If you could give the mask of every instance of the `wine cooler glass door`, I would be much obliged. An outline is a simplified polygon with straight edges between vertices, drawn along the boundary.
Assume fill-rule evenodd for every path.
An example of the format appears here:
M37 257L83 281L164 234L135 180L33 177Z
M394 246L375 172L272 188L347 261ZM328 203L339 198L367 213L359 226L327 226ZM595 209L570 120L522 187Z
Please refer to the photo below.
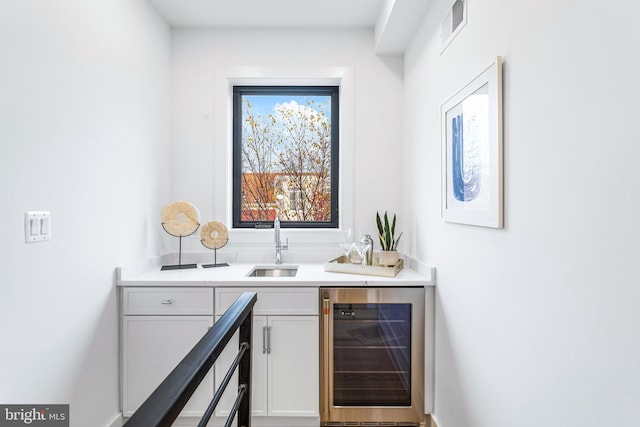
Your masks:
M340 304L333 304L333 400L335 406L410 406L411 400L411 304Z

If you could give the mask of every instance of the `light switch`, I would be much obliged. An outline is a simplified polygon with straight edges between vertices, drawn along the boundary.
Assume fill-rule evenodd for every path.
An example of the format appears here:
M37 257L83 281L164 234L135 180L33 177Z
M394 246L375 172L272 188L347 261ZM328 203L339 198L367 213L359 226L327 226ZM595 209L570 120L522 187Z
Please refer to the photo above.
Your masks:
M49 231L50 217L44 217L40 219L40 234L43 235L48 235Z
M29 211L25 213L25 242L28 243L42 242L51 240L51 215L50 211Z
M30 218L30 233L29 233L31 237L38 236L40 233L40 219L36 218Z

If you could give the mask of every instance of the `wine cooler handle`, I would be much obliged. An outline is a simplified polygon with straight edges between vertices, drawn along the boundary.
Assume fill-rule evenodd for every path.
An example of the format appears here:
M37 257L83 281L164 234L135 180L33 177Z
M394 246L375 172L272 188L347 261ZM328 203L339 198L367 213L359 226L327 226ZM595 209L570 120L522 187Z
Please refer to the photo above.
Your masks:
M322 378L323 384L322 389L323 393L322 400L322 406L321 410L324 415L323 418L328 420L329 410L329 348L330 344L329 329L330 302L329 298L323 298L322 307L322 317L323 327L321 356L323 361L324 372Z

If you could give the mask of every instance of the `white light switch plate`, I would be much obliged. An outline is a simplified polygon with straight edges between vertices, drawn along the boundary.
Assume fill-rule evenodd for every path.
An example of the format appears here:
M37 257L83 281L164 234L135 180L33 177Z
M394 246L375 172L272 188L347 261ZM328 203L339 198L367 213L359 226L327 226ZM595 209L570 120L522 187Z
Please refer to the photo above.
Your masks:
M25 231L25 242L28 243L42 242L51 240L51 215L50 211L29 211L25 213L25 223L24 227Z

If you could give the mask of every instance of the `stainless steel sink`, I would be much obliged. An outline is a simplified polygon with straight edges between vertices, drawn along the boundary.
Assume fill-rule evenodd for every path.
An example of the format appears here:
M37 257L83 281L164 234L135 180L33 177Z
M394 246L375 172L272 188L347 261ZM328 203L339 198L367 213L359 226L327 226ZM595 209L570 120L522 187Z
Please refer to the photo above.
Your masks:
M295 277L297 273L298 267L297 265L289 265L285 266L255 266L247 275L247 277Z

